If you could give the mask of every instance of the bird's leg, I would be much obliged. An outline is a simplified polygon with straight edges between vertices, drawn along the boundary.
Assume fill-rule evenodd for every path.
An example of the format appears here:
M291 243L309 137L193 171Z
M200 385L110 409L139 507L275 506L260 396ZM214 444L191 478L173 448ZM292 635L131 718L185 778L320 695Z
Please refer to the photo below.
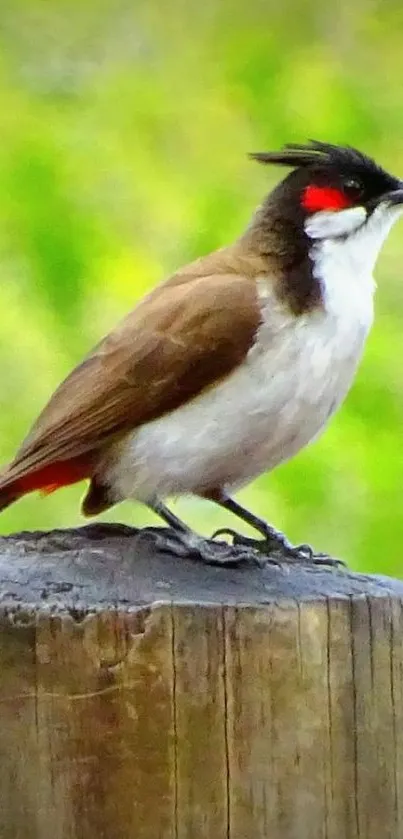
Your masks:
M306 544L295 546L291 544L285 535L263 520L259 518L223 492L215 492L207 496L213 501L232 513L255 529L264 537L263 541L254 539L241 535L229 528L221 528L214 533L212 538L226 534L232 536L234 545L243 545L258 548L262 553L272 551L280 553L287 559L313 563L319 565L335 566L344 565L343 561L334 559L325 554L315 554L312 548Z
M140 534L152 536L158 550L171 553L182 558L191 558L200 560L210 565L235 566L244 561L252 561L263 566L262 557L251 546L230 544L225 541L212 541L204 538L193 531L161 502L156 500L148 503L149 508L164 520L169 526L168 528L148 527L143 529Z
M178 517L174 513L170 511L168 507L161 502L157 500L148 504L149 508L161 518L175 531L185 533L190 533L192 532L188 526Z

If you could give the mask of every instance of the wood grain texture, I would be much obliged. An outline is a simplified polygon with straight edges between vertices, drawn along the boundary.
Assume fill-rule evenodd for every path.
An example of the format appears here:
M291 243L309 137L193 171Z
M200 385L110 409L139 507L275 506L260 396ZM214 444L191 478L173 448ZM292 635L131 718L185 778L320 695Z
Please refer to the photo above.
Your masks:
M219 569L155 553L152 544L129 528L97 525L80 530L0 538L0 836L4 839L373 839L401 839L403 834L403 583L396 580L300 567Z

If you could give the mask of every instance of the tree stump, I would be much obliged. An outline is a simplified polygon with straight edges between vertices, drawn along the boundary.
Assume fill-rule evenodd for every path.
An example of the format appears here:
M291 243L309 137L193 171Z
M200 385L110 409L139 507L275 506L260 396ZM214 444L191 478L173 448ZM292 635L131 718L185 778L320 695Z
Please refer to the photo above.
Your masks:
M403 835L403 582L305 566L217 568L156 553L153 545L129 527L97 525L76 530L21 534L0 539L0 836L4 839L381 839L400 839Z

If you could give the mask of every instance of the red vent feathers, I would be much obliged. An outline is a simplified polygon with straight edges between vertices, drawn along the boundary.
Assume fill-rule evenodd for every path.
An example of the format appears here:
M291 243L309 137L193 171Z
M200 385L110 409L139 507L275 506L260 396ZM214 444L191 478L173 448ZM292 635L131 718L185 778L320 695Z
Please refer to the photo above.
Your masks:
M48 465L33 473L29 473L16 481L14 487L21 495L32 491L39 490L46 495L64 486L67 486L82 480L90 475L90 463L83 456L69 461L57 462Z

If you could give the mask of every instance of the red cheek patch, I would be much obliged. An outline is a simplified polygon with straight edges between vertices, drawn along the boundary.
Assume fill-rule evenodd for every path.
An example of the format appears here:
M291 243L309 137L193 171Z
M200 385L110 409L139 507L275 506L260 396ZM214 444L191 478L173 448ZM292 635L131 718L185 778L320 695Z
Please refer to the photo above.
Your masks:
M302 205L308 212L312 213L325 210L334 211L348 208L352 206L351 202L343 192L335 188L310 185L304 191L302 198Z

